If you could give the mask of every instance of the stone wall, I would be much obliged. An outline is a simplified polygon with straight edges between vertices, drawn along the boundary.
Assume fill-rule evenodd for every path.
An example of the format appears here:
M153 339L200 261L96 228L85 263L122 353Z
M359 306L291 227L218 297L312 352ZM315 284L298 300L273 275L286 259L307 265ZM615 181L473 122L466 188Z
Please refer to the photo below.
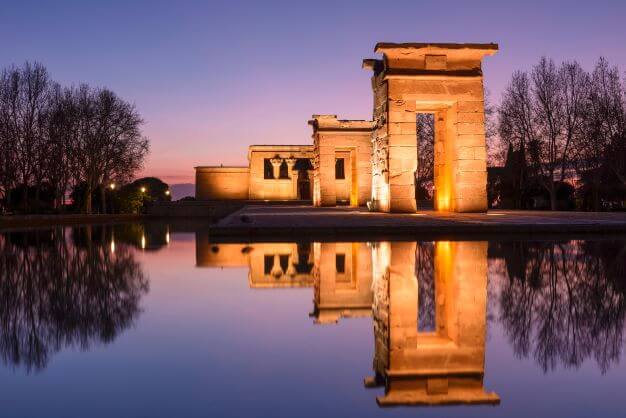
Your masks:
M249 169L246 167L195 167L196 177L195 181L196 187L196 200L243 200L248 199L249 175Z
M336 115L313 115L313 119L308 122L313 128L314 154L314 177L313 202L315 206L334 206L340 201L347 201L352 206L364 206L370 198L372 181L371 166L371 136L372 122L368 121L344 120L337 119ZM344 159L344 165L345 179L337 179L335 175L335 161L339 158Z
M497 52L497 44L391 44L381 43L376 46L376 52L383 53L383 60L364 60L364 67L373 70L372 85L374 96L374 120L372 164L373 186L372 198L376 201L378 209L384 212L416 212L415 187L415 172L417 168L417 113L435 113L435 208L439 210L462 212L479 212L487 210L486 181L486 154L484 120L484 97L481 66L483 57Z
M432 276L428 278L423 275L430 270L419 270L420 276L416 278L416 242L393 242L389 243L379 243L373 248L374 287L375 291L373 312L375 337L374 378L366 380L366 384L385 384L385 395L377 398L380 405L404 405L408 404L435 405L469 403L481 403L492 404L500 402L497 394L485 391L483 384L485 365L486 311L487 289L487 242L436 242L434 248ZM420 293L419 280L434 279L434 293L431 297L436 318L434 330L420 330L418 324L420 298L427 296Z
M373 74L371 80L371 85L373 93L373 128L371 137L372 149L371 155L372 187L371 199L378 211L389 212L390 208L389 195L389 170L388 147L389 147L387 130L388 108L387 98L388 92L388 86L382 72L384 63L380 60L364 60L363 67L372 70Z
M294 200L299 199L298 192L298 177L299 173L295 170L293 165L288 167L288 178L279 178L278 172L280 164L285 160L285 164L290 163L295 159L313 159L313 146L297 145L255 145L250 147L249 155L250 171L250 177L249 181L250 187L249 199L254 200ZM275 165L273 178L266 179L264 175L264 159L273 160ZM312 193L312 181L309 187L309 193Z
M315 285L315 322L321 324L336 323L341 317L359 317L371 315L372 300L373 296L371 287L372 285L371 252L366 243L319 243L315 249L321 253L318 258L319 264L315 266L316 270L314 287ZM338 259L344 260L339 263Z

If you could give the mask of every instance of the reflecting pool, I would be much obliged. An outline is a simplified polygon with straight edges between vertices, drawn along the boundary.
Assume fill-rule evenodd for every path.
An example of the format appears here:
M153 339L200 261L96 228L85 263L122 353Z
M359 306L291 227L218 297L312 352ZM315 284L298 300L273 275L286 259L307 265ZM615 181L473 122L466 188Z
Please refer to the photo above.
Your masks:
M626 383L626 368L623 361L626 302L626 237L544 238L481 240L329 242L214 242L205 227L154 223L107 226L81 226L0 233L0 416L15 417L304 417L381 416L624 417L620 388Z

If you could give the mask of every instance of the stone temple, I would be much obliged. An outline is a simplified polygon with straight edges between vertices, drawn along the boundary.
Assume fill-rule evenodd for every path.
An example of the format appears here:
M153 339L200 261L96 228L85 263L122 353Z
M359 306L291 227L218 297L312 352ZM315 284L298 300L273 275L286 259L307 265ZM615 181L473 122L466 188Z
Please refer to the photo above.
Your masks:
M248 167L196 166L196 199L206 200L311 201L314 206L334 206L340 204L355 206L367 205L374 211L407 213L416 212L416 174L418 162L418 114L431 114L434 120L433 175L433 205L436 210L456 212L485 212L488 206L486 188L487 179L482 58L497 53L498 44L402 43L378 43L374 49L383 58L363 60L363 68L372 72L373 116L371 121L337 119L336 115L314 115L308 123L312 128L313 145L254 145L249 148Z

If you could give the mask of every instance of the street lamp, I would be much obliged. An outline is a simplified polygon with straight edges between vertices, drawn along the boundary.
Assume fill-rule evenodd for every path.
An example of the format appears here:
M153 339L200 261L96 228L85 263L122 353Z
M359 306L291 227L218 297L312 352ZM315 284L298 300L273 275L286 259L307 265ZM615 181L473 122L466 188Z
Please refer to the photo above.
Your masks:
M141 187L140 189L141 193L145 193L146 191L146 187Z
M115 190L116 187L115 183L111 183L109 186L111 190Z
M166 196L169 196L171 194L170 191L171 190L166 190L165 193Z

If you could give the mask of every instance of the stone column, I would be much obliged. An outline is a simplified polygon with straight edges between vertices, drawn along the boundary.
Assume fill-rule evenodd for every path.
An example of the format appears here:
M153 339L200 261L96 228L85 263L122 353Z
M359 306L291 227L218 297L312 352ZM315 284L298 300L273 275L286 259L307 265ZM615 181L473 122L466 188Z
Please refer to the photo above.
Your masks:
M295 157L291 156L289 158L285 159L286 162L288 167L288 171L291 176L291 174L292 172L297 161L297 160Z
M297 160L293 155L286 159L285 159L288 169L288 174L292 181L292 198L297 200L298 196L297 183L297 179L298 175L297 172L294 172L294 167L297 161Z
M281 159L278 155L276 156L270 160L271 165L272 163L273 171L273 175L274 179L278 179L280 176L280 167L282 163L282 157Z

